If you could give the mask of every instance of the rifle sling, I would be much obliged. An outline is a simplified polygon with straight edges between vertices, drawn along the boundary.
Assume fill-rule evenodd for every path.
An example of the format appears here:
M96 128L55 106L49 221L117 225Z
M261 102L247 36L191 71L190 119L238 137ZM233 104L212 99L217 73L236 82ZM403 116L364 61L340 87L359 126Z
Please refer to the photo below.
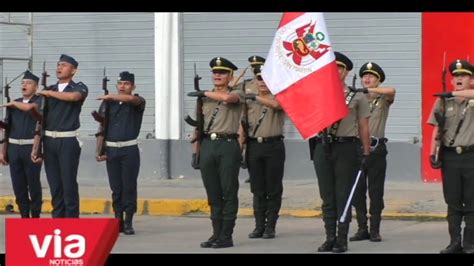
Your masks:
M258 120L253 132L253 137L257 136L256 135L256 133L260 126L265 116L268 111L268 107L265 107L262 111L262 113Z
M340 120L333 124L328 133L329 136L335 137L337 133L338 128L342 120ZM353 99L356 94L356 92L351 90L346 94L345 100L347 106L349 106Z
M468 108L469 100L466 100L466 103L462 112L461 115L459 122L456 128L455 135L454 135L452 140L449 142L449 146L452 146L454 143L456 138L459 133L460 129L461 128L463 123L465 119L465 115Z
M222 102L218 102L218 103L217 107L214 110L210 119L206 132L210 132L208 131L210 130L213 123L216 117L218 112L219 112L220 106Z

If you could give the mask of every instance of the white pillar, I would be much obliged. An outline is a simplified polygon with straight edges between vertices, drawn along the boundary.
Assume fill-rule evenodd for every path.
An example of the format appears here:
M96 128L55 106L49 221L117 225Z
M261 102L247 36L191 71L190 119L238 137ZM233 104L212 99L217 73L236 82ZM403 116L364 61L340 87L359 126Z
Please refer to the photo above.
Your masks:
M179 29L179 13L155 13L155 106L155 134L157 139L169 140L173 139L177 140L180 136L180 124L179 117L181 105L179 98L179 81L180 73L179 50L180 46Z

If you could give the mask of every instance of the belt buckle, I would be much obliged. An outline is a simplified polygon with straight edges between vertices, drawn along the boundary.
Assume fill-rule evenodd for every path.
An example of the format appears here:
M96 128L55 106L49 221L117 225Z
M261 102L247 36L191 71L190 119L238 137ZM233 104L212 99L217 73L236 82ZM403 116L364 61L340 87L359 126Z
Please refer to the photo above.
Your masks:
M262 143L263 141L263 137L257 137L257 141L258 143Z
M215 133L211 133L210 138L212 140L216 140L217 138L217 134Z
M120 148L122 147L122 142L118 141L117 143L117 147Z
M462 146L457 146L456 149L455 148L457 154L461 154L463 151L463 150Z
M19 145L23 145L24 144L24 140L23 139L19 139Z
M52 136L50 137L55 138L57 137L57 131L52 131Z

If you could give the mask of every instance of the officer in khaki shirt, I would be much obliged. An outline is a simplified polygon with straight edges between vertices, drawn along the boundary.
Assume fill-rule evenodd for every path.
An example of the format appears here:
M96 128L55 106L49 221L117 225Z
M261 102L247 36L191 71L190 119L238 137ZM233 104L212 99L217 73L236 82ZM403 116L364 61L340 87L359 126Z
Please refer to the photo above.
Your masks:
M373 62L367 62L360 68L359 74L363 88L356 91L365 93L369 101L370 111L371 115L369 121L369 131L371 135L371 153L367 161L367 173L359 180L353 202L356 210L358 226L358 230L355 235L350 238L350 241L357 241L369 239L373 242L381 242L380 230L381 214L384 207L383 194L384 196L384 186L387 163L386 159L387 153L385 133L385 129L390 107L394 101L396 90L393 88L383 88L378 86L385 81L385 74L382 68L377 64ZM366 200L367 188L370 199L370 235L367 222L367 205Z
M248 109L249 137L247 147L248 168L250 179L251 192L253 193L253 204L255 220L255 229L249 234L249 238L260 238L269 239L275 237L275 228L281 206L283 188L282 179L283 179L285 156L285 147L283 141L284 112L274 97L270 92L262 78L261 73L261 68L255 68L254 73L257 78L258 90L258 95L252 94L247 94L245 99L248 99Z
M447 213L448 228L450 236L450 244L440 253L474 253L474 129L474 108L469 103L469 99L474 99L474 92L470 87L474 82L473 76L474 68L471 64L463 60L456 60L448 66L452 76L451 83L455 91L435 94L442 98L436 101L428 123L434 126L430 160L433 168L439 168L435 160L436 136L441 129L446 131L441 141L442 153L441 173L443 177L443 192L445 200L448 206ZM445 124L443 129L438 127L443 116L441 100L445 105ZM463 239L461 237L461 224L464 217L465 225Z
M200 169L211 211L211 218L213 229L213 235L206 241L201 243L201 248L224 248L233 246L232 236L238 209L238 190L239 184L238 180L241 158L240 148L237 139L244 95L241 91L233 90L228 86L237 67L233 63L222 57L215 57L210 63L214 88L210 91L199 91L188 93L188 96L197 97L203 97L204 133L200 154Z
M352 61L341 53L335 52L341 82L342 82L350 112L345 118L324 130L317 137L310 140L310 150L316 171L322 204L323 219L326 233L326 241L318 248L318 252L324 252L331 251L337 253L345 252L347 248L347 238L351 216L350 208L345 219L341 224L340 219L342 215L360 166L365 168L370 144L368 121L370 113L367 97L362 94L353 92L345 83L345 79L353 66ZM363 146L362 162L360 156L361 141ZM336 235L336 225L338 230Z
M242 91L248 94L258 94L258 89L257 78L254 73L265 63L265 58L257 55L248 57L248 61L252 69L252 73L254 74L253 78L244 80L244 81L237 84L234 89ZM246 141L246 137L244 131L241 126L239 129L239 142L242 148L245 149ZM250 177L244 181L248 184L250 181ZM242 168L247 168L242 165ZM242 120L245 121L245 119Z

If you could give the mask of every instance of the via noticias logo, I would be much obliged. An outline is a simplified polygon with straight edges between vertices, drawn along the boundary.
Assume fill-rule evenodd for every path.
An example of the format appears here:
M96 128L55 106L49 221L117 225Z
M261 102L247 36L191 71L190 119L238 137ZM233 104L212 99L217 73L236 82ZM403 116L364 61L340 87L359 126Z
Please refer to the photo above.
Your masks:
M32 219L6 218L6 265L19 266L27 265L44 266L95 266L104 265L118 237L118 220L109 218L68 218L54 219L50 218Z
M84 236L77 234L73 234L66 236L63 241L60 229L54 229L54 235L46 235L43 239L41 245L37 235L29 235L30 241L35 253L37 258L45 258L47 253L51 248L51 242L53 242L53 255L54 259L49 259L49 265L63 265L74 266L83 265L83 260L79 259L84 255L86 248L86 240Z

